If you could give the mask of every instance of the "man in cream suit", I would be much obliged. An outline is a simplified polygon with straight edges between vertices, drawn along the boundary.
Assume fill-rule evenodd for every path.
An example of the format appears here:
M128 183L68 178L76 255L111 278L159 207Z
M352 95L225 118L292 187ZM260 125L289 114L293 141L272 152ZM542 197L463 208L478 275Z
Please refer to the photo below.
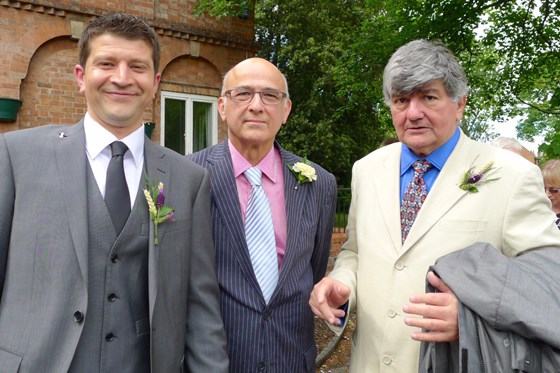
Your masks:
M275 140L276 135L288 117L291 107L286 79L274 65L262 58L250 58L239 63L226 74L218 106L221 117L228 124L228 140L192 155L191 159L208 169L211 175L213 236L216 247L218 279L221 291L221 309L227 337L231 372L315 372L316 351L313 317L308 301L313 285L324 276L330 251L334 210L336 202L336 184L334 176L315 164L304 165L301 158L281 148ZM247 172L250 168L262 171L262 188L267 197L272 217L270 228L260 230L260 237L267 231L273 236L270 245L259 244L254 249L248 224L251 208L252 183ZM258 261L253 258L263 257L268 245L270 249L271 265L265 272L275 276L265 276L263 283L272 285L262 287ZM297 177L290 170L295 164L299 165Z
M555 226L538 168L513 153L471 140L457 128L466 105L467 85L465 74L451 52L442 45L418 39L398 49L389 61L384 73L384 92L400 142L381 148L355 163L353 170L352 197L348 226L348 239L337 259L332 273L315 287L309 301L315 313L335 326L344 325L345 310L357 310L357 329L354 336L350 370L355 373L397 372L410 373L418 370L419 341L447 342L457 340L457 300L449 288L432 272L427 278L439 293L424 294L425 273L438 257L480 241L491 243L505 255L513 257L527 250L543 247L560 247L560 234ZM416 213L406 207L411 200L411 195L423 202L412 224L406 219ZM427 164L426 171L415 171L412 164ZM425 193L410 193L409 184L420 191L425 188Z
M142 120L145 108L153 99L160 81L158 37L144 20L125 14L111 14L92 21L85 29L79 44L80 64L75 67L76 80L87 101L87 112L84 119L74 126L47 126L9 133L0 138L0 192L0 371L4 373L33 373L90 372L113 373L228 372L228 361L218 299L219 293L214 266L214 252L210 229L210 182L206 171L181 156L150 141L145 137ZM147 177L160 191L153 208L165 206L175 209L162 211L167 218L155 228L144 193ZM115 175L110 169L120 162L120 181L118 208L108 200L114 193ZM110 153L121 146L121 154Z

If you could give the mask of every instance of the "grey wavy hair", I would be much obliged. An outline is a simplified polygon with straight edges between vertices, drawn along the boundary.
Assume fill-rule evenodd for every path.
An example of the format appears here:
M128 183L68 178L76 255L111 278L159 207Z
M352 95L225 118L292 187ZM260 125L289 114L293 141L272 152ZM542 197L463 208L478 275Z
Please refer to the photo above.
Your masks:
M441 80L445 87L450 98L456 103L468 93L468 84L466 76L462 68L453 53L441 43L420 39L408 43L401 47L394 53L385 67L383 79L383 89L385 104L390 105L392 97L406 95L435 80Z

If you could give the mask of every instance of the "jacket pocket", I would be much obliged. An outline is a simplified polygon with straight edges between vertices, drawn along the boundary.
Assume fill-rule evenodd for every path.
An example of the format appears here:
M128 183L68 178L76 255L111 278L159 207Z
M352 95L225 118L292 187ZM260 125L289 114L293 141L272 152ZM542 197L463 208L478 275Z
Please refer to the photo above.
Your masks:
M7 351L1 348L0 349L0 373L17 373L19 369L22 359L22 357L13 353Z
M550 370L544 370L541 364L542 360L541 351L536 342L519 336L513 333L508 333L506 337L503 341L504 345L508 347L511 345L511 364L512 372L541 373L547 372Z

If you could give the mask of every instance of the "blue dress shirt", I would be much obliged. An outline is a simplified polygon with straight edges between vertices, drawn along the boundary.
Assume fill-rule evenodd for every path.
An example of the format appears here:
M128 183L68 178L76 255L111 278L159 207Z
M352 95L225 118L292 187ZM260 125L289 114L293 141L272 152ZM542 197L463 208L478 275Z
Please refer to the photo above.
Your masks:
M424 174L423 178L426 185L427 191L429 193L446 161L454 149L460 137L460 130L457 128L453 135L448 141L424 158L430 162L433 166ZM413 177L414 173L412 166L413 163L421 159L416 155L404 144L402 144L402 149L400 170L400 199L402 200L406 189Z

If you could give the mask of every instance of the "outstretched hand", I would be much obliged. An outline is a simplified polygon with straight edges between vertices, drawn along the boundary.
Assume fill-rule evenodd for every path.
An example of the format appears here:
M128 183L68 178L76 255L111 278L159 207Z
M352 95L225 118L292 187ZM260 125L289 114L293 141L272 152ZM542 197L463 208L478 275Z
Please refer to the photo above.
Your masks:
M439 342L449 342L458 340L458 302L456 296L446 284L438 277L433 272L429 272L427 276L428 282L440 292L436 293L428 293L413 295L409 298L410 303L406 304L402 309L406 314L413 315L404 319L405 324L409 326L421 328L427 331L411 332L411 338L418 341Z
M340 282L331 278L325 277L315 285L310 297L309 304L315 315L333 325L340 326L340 318L345 316L345 311L338 308L348 301L350 294L350 290L347 286Z

